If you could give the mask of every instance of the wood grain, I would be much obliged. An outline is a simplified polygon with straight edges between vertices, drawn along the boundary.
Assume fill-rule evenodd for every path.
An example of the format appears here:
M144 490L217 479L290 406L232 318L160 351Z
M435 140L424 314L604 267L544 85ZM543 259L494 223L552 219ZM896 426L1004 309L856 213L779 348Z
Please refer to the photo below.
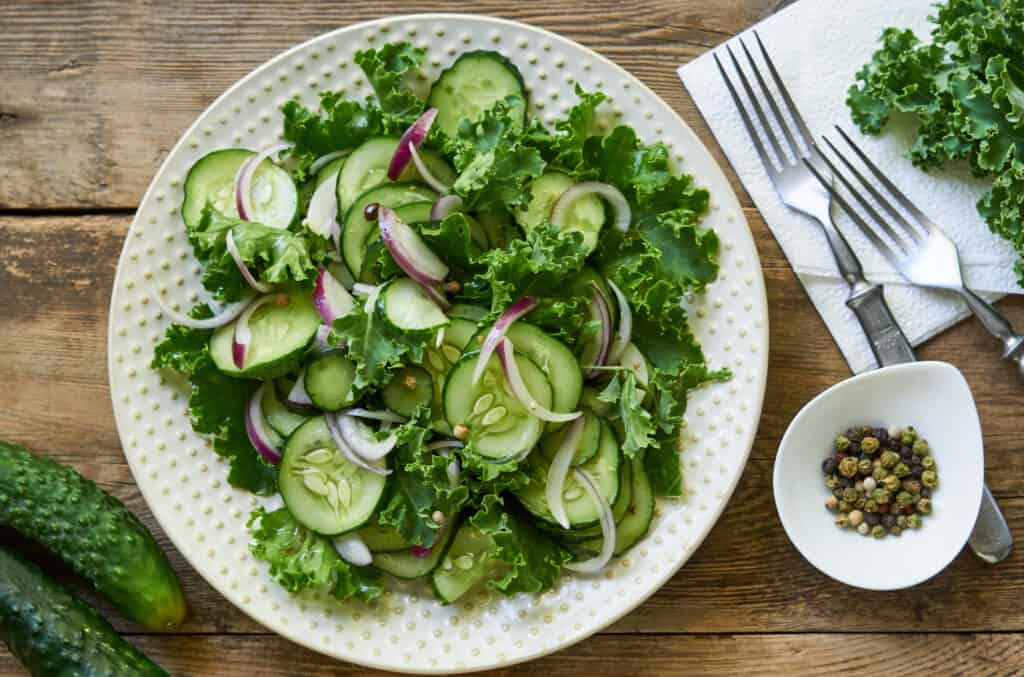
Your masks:
M231 84L283 50L338 27L413 9L399 3L310 1L292 4L286 9L278 2L221 3L217 2L126 3L115 0L61 1L17 0L0 3L0 143L5 157L0 164L0 209L134 208L170 148L200 113ZM704 124L675 76L675 68L770 12L778 0L703 2L610 0L588 3L586 13L566 12L563 2L514 2L487 0L471 4L456 2L417 2L415 12L474 12L527 22L562 34L609 57L647 83L699 131Z

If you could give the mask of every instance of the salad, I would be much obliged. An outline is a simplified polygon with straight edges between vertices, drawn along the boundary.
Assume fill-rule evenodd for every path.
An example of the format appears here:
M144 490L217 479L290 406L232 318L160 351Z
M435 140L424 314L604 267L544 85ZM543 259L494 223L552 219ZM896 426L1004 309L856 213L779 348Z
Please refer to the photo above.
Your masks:
M155 350L152 368L176 372L189 379L191 423L229 463L231 484L261 495L280 495L283 508L254 510L249 521L252 552L288 591L312 590L365 601L381 594L387 575L427 581L445 604L484 584L509 595L554 587L561 571L598 572L645 536L654 517L656 497L684 494L678 443L688 391L729 377L728 371L709 369L681 302L716 278L718 239L699 225L709 194L672 168L666 146L646 143L600 108L607 96L577 88L579 102L550 128L529 115L529 94L516 67L495 51L466 51L431 84L419 72L425 52L407 43L393 43L355 55L377 95L362 102L323 92L315 112L292 100L283 106L285 143L259 152L238 148L216 150L199 159L186 176L181 214L210 298L185 312L157 299L173 324Z

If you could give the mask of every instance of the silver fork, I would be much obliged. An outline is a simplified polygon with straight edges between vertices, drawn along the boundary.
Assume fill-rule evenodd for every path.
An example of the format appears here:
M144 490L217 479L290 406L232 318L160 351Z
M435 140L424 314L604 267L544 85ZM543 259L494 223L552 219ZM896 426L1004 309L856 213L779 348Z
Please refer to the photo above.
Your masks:
M911 202L878 168L842 129L836 126L837 131L887 193L888 197L875 187L845 154L840 151L828 137L823 137L825 142L859 184L863 191L858 191L846 174L826 156L821 156L834 176L838 178L874 223L870 224L837 193L833 191L835 198L855 223L906 280L916 285L953 291L963 297L970 309L988 331L1002 343L1002 357L1013 363L1020 378L1024 379L1024 336L1016 333L1010 322L991 305L964 284L956 245L934 222ZM832 190L833 186L815 166L809 166L823 186ZM882 209L881 215L862 193L867 192ZM893 199L902 208L906 216L893 203Z
M772 79L781 94L782 104L795 124L791 126L767 84L758 65L742 40L740 44L770 112L762 106L730 46L726 48L750 105L745 105L717 55L713 55L716 63L770 179L786 205L817 220L823 229L842 276L850 286L850 294L845 304L854 312L866 335L879 365L912 361L916 359L910 345L889 310L881 287L866 281L860 262L832 220L832 199L830 190L818 182L808 166L815 167L819 174L827 176L828 172L812 136L791 98L758 34L753 33ZM763 128L774 158L761 140L749 109ZM774 132L768 118L770 114L783 134Z

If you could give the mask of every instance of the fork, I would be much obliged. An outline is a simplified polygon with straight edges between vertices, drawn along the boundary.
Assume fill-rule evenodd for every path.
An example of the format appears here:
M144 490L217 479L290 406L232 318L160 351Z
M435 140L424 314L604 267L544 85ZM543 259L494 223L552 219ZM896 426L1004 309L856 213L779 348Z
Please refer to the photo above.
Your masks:
M879 169L841 127L835 126L837 131L890 197L883 195L854 164L828 137L823 137L826 144L863 189L859 192L845 173L823 153L823 161L859 204L875 225L871 225L836 192L832 191L836 200L858 227L904 278L915 285L952 291L960 295L985 328L1003 344L1002 357L1015 365L1019 379L1024 379L1024 336L1016 333L1009 321L991 305L964 284L956 245L936 224L910 201ZM815 167L809 166L810 171L815 174L824 187L834 188ZM881 214L864 195L865 191L886 214ZM894 199L902 210L892 203Z

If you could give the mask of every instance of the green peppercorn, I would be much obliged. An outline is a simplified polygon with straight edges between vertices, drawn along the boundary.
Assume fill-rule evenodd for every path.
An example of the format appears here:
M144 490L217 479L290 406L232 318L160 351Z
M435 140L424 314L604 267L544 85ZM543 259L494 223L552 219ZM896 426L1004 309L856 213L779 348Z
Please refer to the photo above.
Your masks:
M901 507L905 507L914 504L915 500L914 496L910 493L906 491L902 491L897 494L896 499L897 504Z
M937 473L933 470L925 470L921 476L921 484L925 487L932 489L936 487L938 483Z
M901 432L900 441L905 445L913 445L917 438L916 430L912 427L908 427Z
M835 520L835 524L841 529L846 529L850 525L849 520L847 515L840 513Z
M825 483L828 488L834 489L840 486L840 480L838 476L834 474L832 474L825 479Z
M869 513L873 513L877 512L878 508L878 503L873 499L867 499L864 506L863 510Z
M838 500L837 507L840 512L849 512L852 508L851 504L844 500Z
M921 459L921 464L923 468L928 469L934 469L936 465L935 460L933 456L926 456Z
M865 475L870 475L873 469L872 461L868 458L862 457L858 463L858 470L860 474Z
M893 474L900 478L902 478L910 475L911 471L909 467L903 462L899 462L893 469Z
M890 474L885 477L882 483L885 489L891 492L896 492L900 487L901 482L898 477L894 474Z
M881 488L877 488L872 492L871 496L874 501L880 505L889 503L891 496L890 492L888 490Z
M887 476L888 472L881 464L877 458L875 462L879 464L873 468L872 474L872 478L877 481L881 481Z
M916 529L920 528L922 523L920 514L915 513L907 516L907 526L912 529Z
M880 448L880 442L876 437L870 436L862 438L860 445L863 452L867 454L873 454Z
M894 525L895 526L890 527L889 532L892 535L896 536L900 536L902 532L902 528Z
M927 498L920 498L916 504L917 511L921 514L930 514L932 510L931 500Z
M851 456L843 458L839 465L839 471L841 475L848 478L852 478L858 473L858 460Z
M854 503L854 507L859 510L864 510L867 500L866 496L864 494L860 494L857 499Z
M873 537L877 539L881 539L886 535L886 531L885 527L880 524L873 527L870 532Z
M927 441L919 437L912 445L912 450L913 454L924 457L930 453L930 446Z
M851 487L844 489L841 499L851 503L855 502L859 493L855 488Z
M900 460L899 454L890 450L886 450L881 455L880 459L882 468L888 469L894 467Z
M920 494L921 488L921 484L918 480L912 479L907 479L902 482L901 485L904 490L914 495Z
M897 520L896 525L902 529L907 527L907 519L908 519L906 515L900 514L902 515L897 516Z

